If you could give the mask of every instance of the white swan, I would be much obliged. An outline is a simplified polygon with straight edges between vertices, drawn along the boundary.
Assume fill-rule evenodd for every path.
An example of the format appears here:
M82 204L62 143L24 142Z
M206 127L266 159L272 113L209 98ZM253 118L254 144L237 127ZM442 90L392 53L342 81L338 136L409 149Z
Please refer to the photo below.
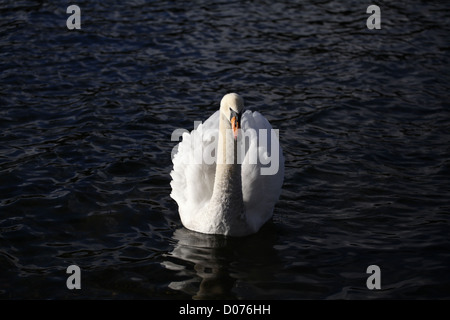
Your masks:
M208 234L220 234L234 236L242 236L257 232L263 224L272 217L274 207L279 197L284 177L284 159L278 139L277 131L273 130L269 122L258 112L244 111L244 100L234 92L222 97L219 110L190 133L184 132L183 137L173 158L173 169L170 174L172 191L170 196L177 202L182 223L187 229Z

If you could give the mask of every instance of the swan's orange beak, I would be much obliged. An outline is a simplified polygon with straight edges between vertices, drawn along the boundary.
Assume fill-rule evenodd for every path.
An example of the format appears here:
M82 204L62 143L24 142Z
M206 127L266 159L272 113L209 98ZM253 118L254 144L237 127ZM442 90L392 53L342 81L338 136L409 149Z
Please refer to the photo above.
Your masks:
M237 117L233 117L231 118L231 122L234 138L236 141L237 139L238 131L239 127L239 123L237 119Z
M238 129L240 129L240 122L241 114L239 113L237 113L232 110L231 114L231 118L230 120L233 132L234 139L237 140L238 133Z

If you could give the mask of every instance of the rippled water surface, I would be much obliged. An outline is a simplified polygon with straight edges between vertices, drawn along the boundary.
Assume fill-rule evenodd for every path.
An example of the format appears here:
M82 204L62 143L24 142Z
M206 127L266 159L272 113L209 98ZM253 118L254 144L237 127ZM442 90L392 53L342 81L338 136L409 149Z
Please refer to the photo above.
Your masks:
M368 1L258 1L238 2L92 1L74 1L81 9L81 30L67 30L67 4L57 1L1 1L0 9L0 298L40 298L250 299L371 299L450 299L450 84L449 53L450 7L446 1L377 1L381 9L381 30L368 30L366 26ZM286 159L285 183L272 220L259 233L242 239L198 234L182 228L175 203L169 196L172 147L171 134L177 128L193 129L194 121L204 121L217 109L222 96L231 90L242 94L249 109L261 111L279 131ZM73 263L81 268L81 290L68 290L66 268ZM368 265L379 265L381 272L381 290L369 290L366 285Z

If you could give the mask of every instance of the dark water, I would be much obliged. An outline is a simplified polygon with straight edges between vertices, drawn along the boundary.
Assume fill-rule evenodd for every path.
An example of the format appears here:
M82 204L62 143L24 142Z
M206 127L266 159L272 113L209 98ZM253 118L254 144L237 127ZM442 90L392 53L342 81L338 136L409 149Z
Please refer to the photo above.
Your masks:
M74 1L81 9L81 30L66 29L66 2L1 1L0 11L0 298L53 298L244 299L375 299L450 299L450 81L449 56L450 7L446 1L376 1L381 9L381 30L368 30L366 26L368 1L278 1L222 2L192 1L185 5L162 1ZM241 239L199 235L182 228L175 203L170 197L171 133L178 128L193 129L194 121L207 119L217 108L222 95L235 90L244 97L249 108L262 112L279 131L286 158L285 184L272 221L257 234ZM81 290L66 289L66 268L73 263L81 268ZM379 265L381 272L381 290L369 290L366 285L368 265Z

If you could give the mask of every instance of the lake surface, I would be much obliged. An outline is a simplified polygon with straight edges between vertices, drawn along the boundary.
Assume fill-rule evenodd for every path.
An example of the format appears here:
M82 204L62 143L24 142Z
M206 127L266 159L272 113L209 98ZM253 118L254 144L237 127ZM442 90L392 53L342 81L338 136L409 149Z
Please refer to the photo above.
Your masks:
M360 1L192 1L187 5L165 1L74 1L81 9L81 30L67 30L67 3L24 0L0 3L0 299L450 299L450 7L446 1L413 1L377 2L381 10L381 30L366 28L368 2ZM171 153L177 142L171 141L171 133L178 128L193 129L195 121L204 121L218 109L220 100L226 92L237 92L243 96L249 109L260 111L278 129L286 160L285 181L272 221L256 234L240 239L198 234L182 228L176 204L170 197ZM81 290L68 290L66 267L77 264L81 270ZM381 273L381 290L369 290L366 285L368 266L378 265Z

